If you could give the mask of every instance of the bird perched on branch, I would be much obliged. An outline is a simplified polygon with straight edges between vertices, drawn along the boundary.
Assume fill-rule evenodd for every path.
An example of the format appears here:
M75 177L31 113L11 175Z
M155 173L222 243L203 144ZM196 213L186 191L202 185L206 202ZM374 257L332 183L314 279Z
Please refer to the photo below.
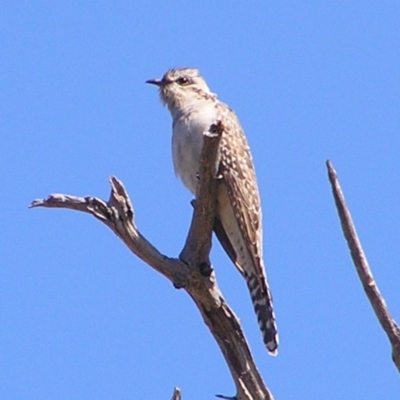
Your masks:
M197 69L187 68L167 70L162 79L151 79L146 82L158 86L161 100L168 108L172 117L172 148L174 169L187 188L196 196L198 180L199 162L203 144L203 134L213 124L221 120L224 128L219 149L219 163L218 170L221 176L217 191L217 213L214 225L214 231L224 249L246 281L266 347L270 354L277 355L278 337L271 293L269 289L263 260L262 239L262 220L259 193L251 153L242 128L234 112L225 104L219 101L216 95L212 93Z

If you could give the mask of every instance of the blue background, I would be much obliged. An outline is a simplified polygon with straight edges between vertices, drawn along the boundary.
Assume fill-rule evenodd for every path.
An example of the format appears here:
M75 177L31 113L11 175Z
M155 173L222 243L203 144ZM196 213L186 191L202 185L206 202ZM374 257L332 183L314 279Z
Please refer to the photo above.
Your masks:
M10 1L3 1L0 16L0 177L2 185L2 217L0 247L0 393L1 399L170 399L174 385L181 387L184 399L210 399L217 393L234 395L234 387L221 355L189 297L132 255L111 232L90 216L65 210L27 209L32 200L56 192L109 198L108 176L115 175L124 181L134 203L138 228L161 252L175 257L183 246L191 216L190 195L173 175L170 151L170 117L161 105L155 88L144 84L146 79L160 77L170 66L198 66L214 91L238 113L253 151L263 204L265 257L282 341L278 358L269 357L264 349L245 284L217 243L211 251L220 287L242 323L262 375L277 399L399 399L399 375L390 357L390 346L359 283L342 235L326 174L325 162L329 157L335 166L377 282L395 318L400 319L400 219L399 158L400 146L400 4L394 1L360 1L254 2Z

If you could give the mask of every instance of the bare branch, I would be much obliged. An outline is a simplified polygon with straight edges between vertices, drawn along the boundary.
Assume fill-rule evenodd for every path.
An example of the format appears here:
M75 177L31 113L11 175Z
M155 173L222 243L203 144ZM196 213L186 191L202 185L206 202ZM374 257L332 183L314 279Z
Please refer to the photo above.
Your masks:
M181 400L181 393L180 389L176 387L174 390L173 395L171 399L172 400Z
M172 281L176 287L184 287L187 282L187 277L190 272L186 264L177 259L172 259L163 255L142 236L138 230L133 219L134 213L131 202L123 185L116 177L110 177L111 189L110 199L107 203L100 199L92 197L78 197L60 194L53 194L44 199L39 199L35 200L31 203L30 207L64 208L89 213L105 224L119 236L130 249L135 254L149 265Z
M329 159L327 162L328 174L342 227L343 232L348 244L354 264L365 292L372 306L379 321L388 337L392 347L392 359L400 372L400 329L391 316L390 313L374 279L364 252L359 239L349 211L347 207L343 193L341 189L337 175Z
M76 197L57 194L44 199L34 201L30 207L66 208L90 213L113 230L138 257L169 279L178 288L184 288L196 304L205 322L218 344L230 370L236 386L237 394L231 399L240 400L273 400L273 396L265 385L257 369L244 335L239 321L222 296L209 262L209 254L211 247L211 237L215 211L217 178L216 171L219 141L225 127L218 121L204 137L204 143L199 174L199 187L195 204L192 222L186 243L179 259L170 258L162 254L141 235L134 221L134 211L128 195L122 183L115 177L111 177L111 194L108 202L92 197Z
M210 265L209 256L211 248L211 239L215 213L216 209L216 203L218 151L219 145L223 131L223 125L220 121L216 124L211 126L209 132L205 132L203 139L203 146L200 163L199 180L198 192L194 204L194 210L191 224L185 245L180 255L180 259L189 264L194 261L198 262L200 259L200 266L203 271L205 267Z

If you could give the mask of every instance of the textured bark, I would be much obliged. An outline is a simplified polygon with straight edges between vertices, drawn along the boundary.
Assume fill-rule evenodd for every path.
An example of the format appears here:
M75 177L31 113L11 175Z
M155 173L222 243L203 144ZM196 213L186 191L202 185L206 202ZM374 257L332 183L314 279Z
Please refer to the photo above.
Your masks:
M212 231L216 206L217 166L218 147L224 126L219 122L210 127L209 132L205 132L199 177L199 188L194 205L193 218L184 248L179 258L170 258L160 253L139 231L134 220L134 211L129 196L122 183L115 177L110 178L111 194L108 202L92 197L77 197L55 193L46 198L33 201L30 207L66 208L91 214L110 228L128 247L135 255L171 281L176 288L183 288L194 301L211 333L219 346L231 373L236 386L236 395L232 397L219 395L219 397L241 400L273 400L273 396L264 383L254 361L239 321L219 290L209 259ZM180 399L180 390L176 388L172 399Z
M343 193L341 189L337 175L330 161L327 161L328 174L332 189L343 232L349 248L355 267L360 279L361 283L368 298L383 329L388 337L392 347L392 358L400 373L400 329L391 316L388 308L381 294L375 281L359 239L349 211L347 207Z

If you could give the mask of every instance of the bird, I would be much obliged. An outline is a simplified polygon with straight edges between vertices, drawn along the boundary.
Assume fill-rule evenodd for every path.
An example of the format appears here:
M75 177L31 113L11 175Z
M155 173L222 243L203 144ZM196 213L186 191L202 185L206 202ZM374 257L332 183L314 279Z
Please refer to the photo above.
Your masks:
M277 355L279 340L271 293L268 283L263 258L262 215L258 186L251 152L242 127L234 111L218 99L216 94L212 92L197 68L171 68L159 79L150 79L145 82L159 87L159 95L162 102L168 109L172 118L172 151L174 170L185 186L195 195L197 190L199 165L203 142L203 134L215 123L222 122L223 130L218 153L218 168L217 207L213 230L225 251L246 281L265 345L270 355Z

